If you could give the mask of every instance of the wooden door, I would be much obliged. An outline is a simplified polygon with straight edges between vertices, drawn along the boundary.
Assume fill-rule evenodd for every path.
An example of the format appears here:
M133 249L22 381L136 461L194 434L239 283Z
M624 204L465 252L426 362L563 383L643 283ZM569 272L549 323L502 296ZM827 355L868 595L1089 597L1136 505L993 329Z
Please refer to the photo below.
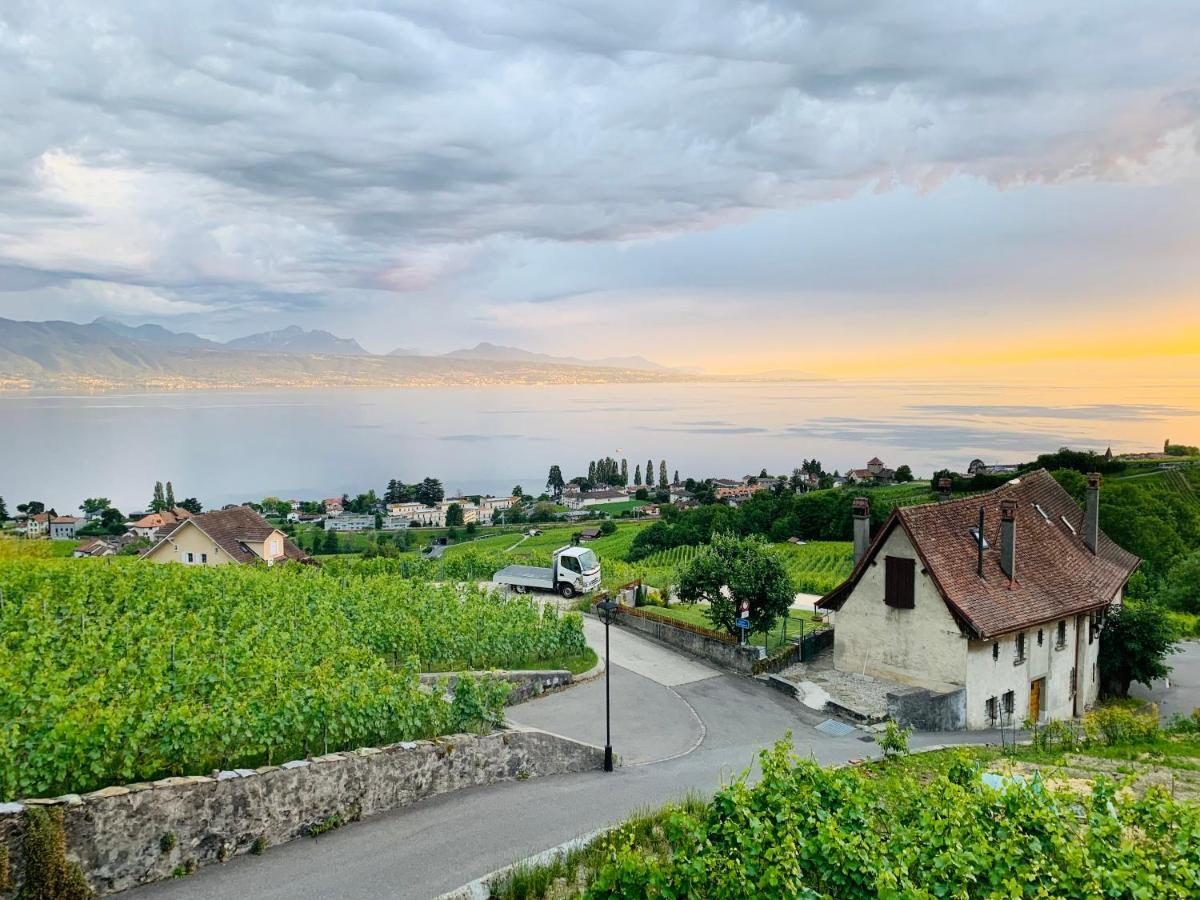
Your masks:
M1029 718L1035 721L1039 719L1042 708L1042 695L1044 679L1039 678L1031 682L1030 691L1029 714Z

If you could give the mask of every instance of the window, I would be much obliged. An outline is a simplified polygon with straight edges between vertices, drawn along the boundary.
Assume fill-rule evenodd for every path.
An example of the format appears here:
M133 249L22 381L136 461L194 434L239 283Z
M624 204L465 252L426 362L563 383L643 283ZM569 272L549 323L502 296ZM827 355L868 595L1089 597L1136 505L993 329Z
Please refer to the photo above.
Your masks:
M201 563L206 565L207 561L207 553L201 553L200 555Z
M1088 642L1090 646L1094 642L1098 631L1098 623L1096 614L1090 614L1088 617Z
M1056 646L1057 651L1066 648L1067 620L1060 620L1057 625Z
M981 541L980 532L977 526L969 529L973 544L979 545ZM984 536L982 539L982 549L986 550L990 548L990 544Z
M1070 697L1074 698L1077 692L1077 667L1072 667L1070 671Z
M995 726L998 713L998 701L997 697L993 696L988 698L985 705L986 711L986 715L990 723Z
M1016 636L1016 652L1014 664L1020 664L1025 662L1026 656L1026 636L1023 631Z
M1000 648L999 641L995 641L992 646L992 656L994 661L998 660Z
M194 555L191 551L186 554L186 563L194 563Z
M1037 643L1038 647L1043 646L1044 640L1044 634L1043 629L1039 629L1037 633Z
M1015 697L1014 692L1010 690L1003 695L1003 709L1005 714L1010 716L1014 713L1015 701Z
M888 556L885 561L885 604L898 609L914 609L915 575L915 563L914 559Z

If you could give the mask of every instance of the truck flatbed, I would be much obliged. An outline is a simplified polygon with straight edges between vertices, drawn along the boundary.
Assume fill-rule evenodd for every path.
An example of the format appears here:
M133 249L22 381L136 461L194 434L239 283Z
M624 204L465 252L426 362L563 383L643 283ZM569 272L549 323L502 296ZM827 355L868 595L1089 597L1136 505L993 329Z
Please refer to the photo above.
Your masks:
M549 585L553 583L552 572L551 568L513 564L495 573L494 578L515 578L542 581Z

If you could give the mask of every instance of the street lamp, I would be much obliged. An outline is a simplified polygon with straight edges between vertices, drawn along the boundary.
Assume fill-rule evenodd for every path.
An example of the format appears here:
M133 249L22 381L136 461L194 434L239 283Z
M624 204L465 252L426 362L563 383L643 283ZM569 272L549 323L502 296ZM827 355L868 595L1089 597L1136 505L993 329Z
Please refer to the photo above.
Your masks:
M598 603L597 607L601 612L601 616L605 626L605 694L606 716L606 742L604 750L604 771L613 772L613 758L611 742L610 692L611 672L611 666L609 656L609 626L618 604L610 599Z

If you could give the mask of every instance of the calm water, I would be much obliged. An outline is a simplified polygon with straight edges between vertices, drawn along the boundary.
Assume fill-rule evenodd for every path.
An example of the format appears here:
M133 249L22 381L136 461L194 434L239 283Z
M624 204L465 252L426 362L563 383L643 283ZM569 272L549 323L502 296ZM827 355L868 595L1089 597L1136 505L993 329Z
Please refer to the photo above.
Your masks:
M1120 450L1160 449L1164 438L1195 444L1200 436L1200 392L1180 393L1178 385L1139 385L1117 400L1106 390L1103 404L1077 388L832 382L820 383L637 385L194 393L69 396L0 395L0 493L12 508L27 498L43 499L65 513L86 496L105 495L126 510L146 505L155 479L174 481L177 497L198 496L207 506L268 496L315 498L382 488L390 477L414 482L429 473L441 478L450 491L505 492L515 484L540 491L550 463L560 464L568 478L585 470L588 459L604 455L627 456L630 466L666 456L672 474L737 476L761 470L789 471L806 457L819 457L829 470L860 466L876 454L892 467L907 462L919 475L944 466L962 469L976 455L990 461L1018 461L1063 445Z

